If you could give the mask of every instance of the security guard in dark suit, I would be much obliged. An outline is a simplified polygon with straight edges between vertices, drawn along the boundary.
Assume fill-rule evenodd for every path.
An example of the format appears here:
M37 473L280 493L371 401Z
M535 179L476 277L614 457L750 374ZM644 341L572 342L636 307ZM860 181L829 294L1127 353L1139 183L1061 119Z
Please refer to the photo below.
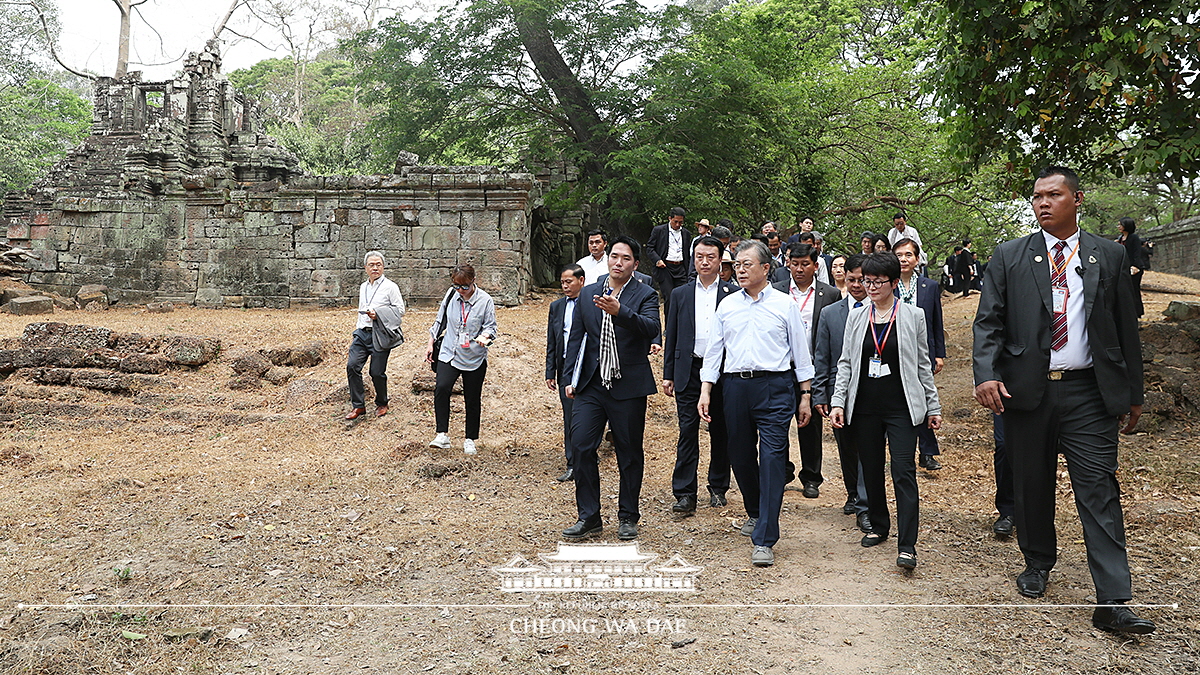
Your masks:
M1151 633L1156 626L1123 605L1132 598L1119 489L1116 477L1119 422L1127 419L1124 432L1131 432L1142 410L1144 377L1128 256L1121 246L1079 229L1076 215L1083 198L1077 175L1063 167L1046 167L1035 181L1032 204L1041 231L997 246L987 271L974 326L975 399L993 412L1002 414L1014 475L1016 530L1027 568L1017 578L1018 592L1028 597L1041 597L1057 557L1054 517L1058 453L1064 455L1073 488L1098 604L1092 622L1099 629L1127 633Z
M566 462L566 470L556 479L561 482L573 481L573 454L571 438L571 417L573 405L573 399L566 397L565 388L570 382L565 372L566 347L576 304L585 281L585 272L579 264L568 264L560 271L560 283L564 296L550 304L548 316L546 357L545 362L545 380L549 390L558 392L564 420L564 450Z

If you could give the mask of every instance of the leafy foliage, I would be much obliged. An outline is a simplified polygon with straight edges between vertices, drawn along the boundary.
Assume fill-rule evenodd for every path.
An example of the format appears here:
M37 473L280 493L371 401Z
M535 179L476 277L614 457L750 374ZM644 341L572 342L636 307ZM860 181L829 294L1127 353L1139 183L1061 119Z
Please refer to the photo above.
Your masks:
M1069 163L1085 169L1107 169L1117 173L1168 174L1175 181L1200 174L1200 142L1196 69L1200 61L1200 34L1195 3L1189 0L1112 0L1101 3L1082 0L940 0L934 7L918 2L917 7L938 8L932 19L939 45L932 66L932 83L951 129L951 140L964 159L973 164L999 156L1016 177L1027 177L1034 163Z
M91 120L91 104L69 90L48 80L33 79L19 85L0 89L0 195L10 191L23 190L55 162L63 157L68 149L81 142L87 135Z

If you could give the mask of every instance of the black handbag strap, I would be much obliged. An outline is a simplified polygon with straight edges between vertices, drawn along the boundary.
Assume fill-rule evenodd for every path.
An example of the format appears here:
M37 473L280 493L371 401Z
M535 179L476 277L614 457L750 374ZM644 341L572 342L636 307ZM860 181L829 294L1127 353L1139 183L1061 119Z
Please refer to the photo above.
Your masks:
M437 338L441 338L444 334L447 328L448 316L448 303L455 289L449 289L441 305L440 310L442 317L436 336Z

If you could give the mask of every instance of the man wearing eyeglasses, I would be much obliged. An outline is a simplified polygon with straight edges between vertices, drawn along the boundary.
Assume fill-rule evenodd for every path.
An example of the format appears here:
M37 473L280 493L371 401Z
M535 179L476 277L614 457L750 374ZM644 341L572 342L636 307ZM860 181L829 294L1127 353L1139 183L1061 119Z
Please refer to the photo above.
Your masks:
M740 488L748 517L740 532L750 537L754 546L750 562L760 568L774 564L773 545L779 540L779 517L787 475L788 433L792 416L797 416L799 426L808 425L811 416L810 385L814 370L809 353L809 339L797 305L785 294L770 287L771 254L764 243L749 240L740 246L734 268L742 289L726 298L716 309L700 374L702 386L698 407L702 419L711 423L710 407L714 383L721 379L729 443L729 459Z

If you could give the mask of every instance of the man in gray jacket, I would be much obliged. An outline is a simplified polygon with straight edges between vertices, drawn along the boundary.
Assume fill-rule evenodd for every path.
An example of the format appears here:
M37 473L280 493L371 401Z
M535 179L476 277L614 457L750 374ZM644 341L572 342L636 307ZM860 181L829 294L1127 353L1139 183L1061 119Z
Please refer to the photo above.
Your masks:
M370 359L369 373L375 390L376 417L383 417L388 411L387 377L386 373L387 363L393 343L377 341L373 327L377 319L381 320L386 328L399 335L400 321L405 311L405 305L398 286L384 276L385 260L381 251L370 251L364 257L364 265L369 279L361 284L359 292L358 317L348 354L347 373L352 409L346 416L346 420L355 420L366 414L364 385L361 372L369 355Z

